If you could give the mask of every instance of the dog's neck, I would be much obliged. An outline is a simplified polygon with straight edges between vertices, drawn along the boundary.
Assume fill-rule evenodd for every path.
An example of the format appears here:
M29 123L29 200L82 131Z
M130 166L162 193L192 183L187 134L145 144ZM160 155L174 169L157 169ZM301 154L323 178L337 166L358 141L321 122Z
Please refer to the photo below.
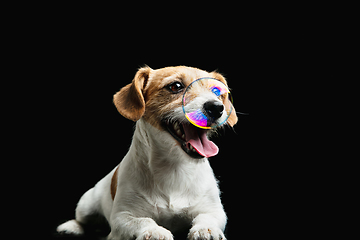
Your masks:
M179 144L169 133L160 130L154 127L145 120L141 118L137 123L129 153L131 161L136 161L140 167L136 171L143 170L141 173L147 175L147 180L165 184L162 188L166 189L170 188L175 190L177 187L182 188L181 183L190 181L182 181L185 179L179 179L178 176L184 177L185 176L191 178L196 177L200 177L199 170L210 167L207 158L199 159L193 159L184 152L178 144ZM177 174L182 171L185 171L189 174Z

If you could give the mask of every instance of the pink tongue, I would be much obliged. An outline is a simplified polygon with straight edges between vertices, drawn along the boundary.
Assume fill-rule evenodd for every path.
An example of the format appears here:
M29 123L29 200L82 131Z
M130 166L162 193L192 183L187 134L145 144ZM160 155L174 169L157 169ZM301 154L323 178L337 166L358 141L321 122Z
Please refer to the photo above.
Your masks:
M201 129L187 124L183 124L183 128L185 132L185 134L186 142L191 144L196 150L199 154L205 157L211 157L217 155L219 150L217 146L212 141L208 140L207 136L206 135L206 130Z

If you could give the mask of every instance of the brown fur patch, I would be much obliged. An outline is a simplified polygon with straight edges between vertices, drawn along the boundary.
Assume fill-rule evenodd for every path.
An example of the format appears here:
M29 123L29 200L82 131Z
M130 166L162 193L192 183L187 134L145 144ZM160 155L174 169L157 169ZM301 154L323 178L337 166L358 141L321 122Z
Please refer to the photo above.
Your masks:
M112 200L114 200L116 194L117 186L117 178L119 166L118 166L115 171L112 177L111 181L111 185L110 187Z
M175 94L170 93L168 90L164 89L165 86L175 81L181 81L186 88L193 80L203 77L207 77L211 75L207 72L196 68L181 66L176 67L168 67L152 71L149 78L149 82L145 90L145 96L144 96L146 104L144 118L148 122L155 127L159 129L162 129L160 125L161 120L164 115L169 112L173 109L177 107L181 107L181 102L183 93Z
M133 121L139 120L145 111L145 102L142 91L148 80L149 74L151 70L149 67L144 67L139 70L136 74L131 84L129 84L122 88L119 92L114 95L114 103L118 111L125 117Z

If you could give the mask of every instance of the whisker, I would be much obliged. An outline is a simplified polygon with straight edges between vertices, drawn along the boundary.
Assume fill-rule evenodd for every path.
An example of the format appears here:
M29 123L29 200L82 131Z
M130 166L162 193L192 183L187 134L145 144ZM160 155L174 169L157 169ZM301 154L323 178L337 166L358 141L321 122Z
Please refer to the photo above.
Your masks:
M237 114L248 115L250 114L248 113L236 112Z

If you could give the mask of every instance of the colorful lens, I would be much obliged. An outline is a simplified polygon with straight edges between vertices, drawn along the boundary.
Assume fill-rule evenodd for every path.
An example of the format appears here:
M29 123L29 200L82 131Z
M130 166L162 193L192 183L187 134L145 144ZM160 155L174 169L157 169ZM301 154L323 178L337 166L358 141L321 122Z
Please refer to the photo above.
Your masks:
M187 87L183 97L182 105L184 113L186 117L191 123L197 127L204 129L209 129L217 127L225 123L228 118L233 110L232 103L232 99L230 95L230 91L224 83L216 79L208 77L198 79L193 82ZM216 101L223 104L223 110L217 112L217 117L211 114L209 110L204 109L204 103L207 101Z

